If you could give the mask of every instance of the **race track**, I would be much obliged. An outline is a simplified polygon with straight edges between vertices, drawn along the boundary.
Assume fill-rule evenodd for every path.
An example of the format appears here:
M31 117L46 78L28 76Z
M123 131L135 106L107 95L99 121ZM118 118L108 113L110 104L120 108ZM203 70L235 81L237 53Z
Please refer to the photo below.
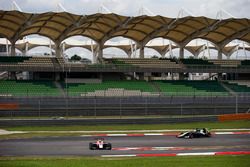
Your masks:
M0 156L90 156L113 155L143 154L182 153L214 152L229 151L250 151L250 134L236 134L234 135L215 135L210 138L181 139L178 139L174 136L115 136L105 137L105 141L112 143L113 149L111 150L89 150L89 142L94 141L95 137L51 137L43 138L21 139L0 140Z

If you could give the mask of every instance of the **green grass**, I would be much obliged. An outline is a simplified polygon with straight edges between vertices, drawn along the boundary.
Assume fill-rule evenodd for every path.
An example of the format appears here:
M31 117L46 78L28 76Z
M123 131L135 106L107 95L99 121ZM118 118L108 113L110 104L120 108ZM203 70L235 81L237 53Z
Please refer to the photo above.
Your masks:
M250 167L250 155L239 155L237 156L215 156L207 157L203 156L187 157L163 157L141 158L120 158L116 159L116 158L111 159L95 158L78 158L80 157L72 158L23 158L19 159L11 158L1 158L0 162L0 166L7 167L62 167L60 166L69 167L99 167L97 166L106 167L153 167L151 166L160 167L167 167L165 166L174 167L192 167L196 166L209 167L238 167L236 166L245 167Z
M106 131L119 130L152 130L173 129L171 130L178 129L194 129L198 127L205 127L211 129L222 129L227 128L225 129L244 128L250 128L250 120L246 120L245 121L241 121L219 122L213 122L193 123L189 123L171 124L167 124L145 125L105 125L93 126L95 125L89 126L30 126L8 127L3 127L1 128L6 130L13 131L29 131L28 133L20 134L18 134L0 135L0 139L6 140L9 139L14 139L29 138L40 137L63 136L79 136L85 134L92 134L92 132L87 132L90 131L103 131L108 130ZM77 132L73 133L63 132L58 132L61 131L87 131L85 132ZM47 132L37 132L39 131L49 131ZM103 133L101 132L95 132L98 133Z
M133 119L154 118L185 118L189 117L193 118L196 117L213 116L218 116L216 115L152 115L134 116L125 116L121 115L123 116L66 116L62 118L65 119ZM59 118L61 117L43 116L39 116L41 117L35 116L15 116L13 117L10 116L6 117L0 117L0 120L11 119L15 119L13 120L20 119L54 119Z
M237 121L217 122L208 122L190 123L166 124L136 125L107 125L79 126L28 126L8 127L2 127L2 128L7 130L28 131L68 131L66 130L73 131L87 131L108 130L146 130L177 129L191 129L199 127L206 127L212 129L233 128L250 128L250 120L243 120L241 121Z
M33 132L31 133L15 134L4 135L0 135L0 140L18 139L24 139L33 138L50 137L56 137L63 136L61 137L72 136L70 137L75 136L79 136L84 134L82 133L55 133L57 132L52 133L48 133L44 132L38 133Z

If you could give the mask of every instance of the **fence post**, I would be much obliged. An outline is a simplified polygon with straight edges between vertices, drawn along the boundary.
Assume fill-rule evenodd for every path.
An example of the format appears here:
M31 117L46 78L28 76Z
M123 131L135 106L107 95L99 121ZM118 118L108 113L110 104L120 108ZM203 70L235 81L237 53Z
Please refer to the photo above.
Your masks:
M13 108L11 111L11 119L13 119Z
M235 100L236 106L235 104L236 109L235 107L235 113L238 114L238 94L236 94L236 99L235 97L236 102Z
M66 119L68 119L68 97L67 95L66 104Z
M97 116L96 109L96 96L94 99L94 114L95 120Z
M41 108L40 107L41 103L40 105L41 102L39 98L38 103L38 114L39 120L41 115L40 112Z
M183 104L181 102L181 117L183 113Z
M119 102L120 106L119 104L120 112L120 120L122 117L122 111L121 98L120 99L120 104Z

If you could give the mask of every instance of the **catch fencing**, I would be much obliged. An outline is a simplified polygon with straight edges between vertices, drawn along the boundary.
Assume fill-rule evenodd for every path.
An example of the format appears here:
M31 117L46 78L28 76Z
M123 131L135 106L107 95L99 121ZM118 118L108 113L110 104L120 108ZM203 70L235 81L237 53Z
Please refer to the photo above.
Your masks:
M70 117L78 116L96 118L106 116L116 116L122 118L128 116L144 116L148 117L161 116L174 116L183 117L187 116L212 115L246 113L250 111L250 95L245 93L241 94L231 95L208 95L204 96L192 95L180 96L182 95L158 96L119 96L115 97L105 96L6 96L0 97L0 117L9 117L13 118L18 117ZM9 107L12 103L14 107Z

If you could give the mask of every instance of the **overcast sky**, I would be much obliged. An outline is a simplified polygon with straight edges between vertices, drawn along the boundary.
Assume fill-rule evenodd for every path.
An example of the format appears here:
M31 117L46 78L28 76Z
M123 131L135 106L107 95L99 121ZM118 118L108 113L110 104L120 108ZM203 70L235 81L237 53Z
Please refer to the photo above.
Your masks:
M240 18L250 18L250 0L15 0L21 9L25 12L32 12L37 13L51 11L58 11L58 4L60 3L69 12L79 14L91 14L100 11L100 6L103 5L111 11L118 14L131 16L138 15L140 10L143 6L148 9L153 13L157 15L161 15L169 17L176 17L180 9L183 8L189 11L194 15L197 16L203 15L204 16L215 18L218 11L222 9L226 11L235 17ZM0 0L0 9L5 10L12 10L12 0ZM145 12L149 14L151 12Z

